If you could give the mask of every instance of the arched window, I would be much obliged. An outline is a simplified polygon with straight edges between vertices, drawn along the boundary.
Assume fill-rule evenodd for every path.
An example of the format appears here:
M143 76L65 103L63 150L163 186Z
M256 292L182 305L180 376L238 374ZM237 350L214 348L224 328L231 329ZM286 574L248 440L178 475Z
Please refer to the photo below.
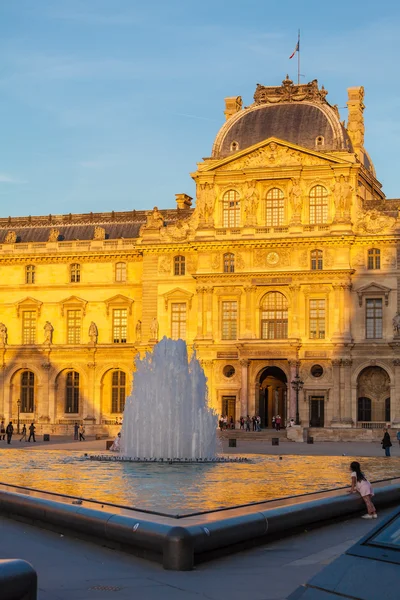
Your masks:
M234 190L230 190L225 193L223 197L223 226L231 228L240 226L240 203L239 196L238 192Z
M227 253L223 255L224 269L224 273L234 273L235 269L235 258L233 253Z
M230 146L230 150L233 152L235 152L239 150L239 143L237 141L233 141Z
M174 275L178 276L183 275L185 275L185 257L181 255L174 257Z
M30 371L26 371L21 374L21 403L20 407L21 413L34 413L34 373Z
M34 284L35 282L35 266L33 265L27 265L25 268L25 283L30 284Z
M80 394L79 385L79 373L73 371L67 372L66 383L66 394L65 413L79 413L79 398Z
M118 282L126 282L126 263L124 262L117 262L115 266L115 281Z
M368 250L368 269L372 270L374 269L379 270L380 268L381 259L380 254L380 249L374 248Z
M288 337L288 305L286 297L282 294L278 292L270 292L264 296L261 307L261 339L283 339Z
M322 270L323 268L323 251L321 250L312 250L311 253L311 270Z
M358 398L358 415L357 417L358 421L365 422L370 422L371 420L372 410L372 406L371 399L366 397L362 397Z
M285 206L284 195L282 191L278 188L274 188L269 190L266 197L266 225L274 227L283 225L285 218Z
M80 282L81 274L81 269L80 264L75 263L70 265L70 282Z
M327 222L328 218L328 193L325 187L320 185L316 185L310 190L309 199L309 216L310 224L322 224Z
M122 413L124 410L126 395L126 374L122 371L113 371L112 374L112 391L111 406L112 404L111 413Z

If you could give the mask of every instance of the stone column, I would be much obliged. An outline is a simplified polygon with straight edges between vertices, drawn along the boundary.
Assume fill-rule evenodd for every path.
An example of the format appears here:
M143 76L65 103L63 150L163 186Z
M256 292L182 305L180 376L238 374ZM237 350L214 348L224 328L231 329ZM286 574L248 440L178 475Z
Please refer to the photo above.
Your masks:
M51 425L56 423L57 414L56 416L56 395L57 385L53 382L51 385L50 383L48 388L49 400L49 411L48 413L50 420Z
M250 413L248 413L249 406L248 405L248 368L251 362L247 359L240 359L241 373L241 415L238 416L245 416Z
M196 290L197 294L198 312L198 317L197 321L198 325L197 334L197 339L203 339L203 314L204 294L205 288L203 287L197 287Z
M96 412L96 398L94 397L95 393L95 380L96 364L93 358L93 362L87 364L89 370L88 373L88 384L87 395L84 401L83 410L81 414L83 418L88 417L94 418L96 424L99 416L98 411ZM89 399L89 398L91 398L91 403Z
M352 341L351 328L351 317L352 305L351 290L352 286L350 282L342 285L342 299L343 303L342 307L343 313L343 325L342 334L346 341Z
M333 404L333 416L331 425L336 426L340 423L341 419L340 391L340 371L341 359L332 359L331 363L332 363L333 392L331 397L331 401Z
M291 383L295 378L297 370L300 366L300 362L296 360L289 360L290 374L290 379L287 384L288 392L288 404L289 414L286 416L290 419L291 418L295 419L296 415L296 392L292 387ZM299 396L299 406L300 404L300 394Z
M203 325L203 333L205 329L205 332L204 338L208 339L213 339L212 314L213 286L208 287L204 288L205 296L203 303L204 318Z
M334 283L332 287L333 287L334 291L334 306L332 312L334 316L333 325L333 338L341 338L342 334L342 328L341 311L342 313L341 300L342 302L341 293L342 291L340 283Z
M341 418L342 426L351 427L353 422L351 416L352 412L351 408L351 375L352 359L343 359L342 364L344 384L343 395L343 401Z
M394 373L395 377L394 386L394 397L391 397L391 420L392 424L396 427L400 427L400 358L396 358L392 361L394 368Z
M50 370L51 366L50 362L46 362L42 364L43 374L43 379L42 392L40 406L39 416L50 417L49 392L49 386ZM39 398L35 401L35 405L37 406Z

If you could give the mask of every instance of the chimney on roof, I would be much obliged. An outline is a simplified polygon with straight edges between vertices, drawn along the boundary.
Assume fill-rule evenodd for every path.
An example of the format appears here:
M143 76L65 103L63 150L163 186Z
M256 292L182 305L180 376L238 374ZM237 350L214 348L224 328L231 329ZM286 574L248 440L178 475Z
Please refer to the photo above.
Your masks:
M191 207L192 201L192 197L186 194L182 193L178 194L175 194L177 206L178 209L187 209Z
M225 110L224 112L226 120L227 120L232 116L238 112L242 110L242 100L241 96L236 96L238 97L226 97L225 100Z

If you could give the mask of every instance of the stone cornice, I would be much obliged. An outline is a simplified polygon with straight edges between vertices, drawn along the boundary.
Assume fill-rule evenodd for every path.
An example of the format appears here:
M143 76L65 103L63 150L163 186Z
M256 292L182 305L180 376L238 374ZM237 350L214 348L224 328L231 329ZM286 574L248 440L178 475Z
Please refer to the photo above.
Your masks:
M29 264L40 264L63 263L80 262L84 263L95 262L112 262L122 260L126 262L142 262L142 253L136 253L134 254L126 252L112 253L106 251L101 253L91 254L74 253L51 255L31 254L21 255L23 254L13 255L0 255L0 265Z
M281 282L278 280L283 280L291 278L295 279L297 283L302 283L307 284L310 280L316 280L319 282L332 283L332 278L337 279L341 277L345 277L347 282L349 276L355 273L355 269L341 269L339 270L332 270L316 271L304 270L292 271L256 272L218 273L200 273L191 275L197 282L215 280L221 281L221 284L226 285L226 281L242 281L247 284L254 279L260 280L265 279L265 281L271 280L278 285L286 284L289 285L293 281ZM242 285L240 282L236 285Z

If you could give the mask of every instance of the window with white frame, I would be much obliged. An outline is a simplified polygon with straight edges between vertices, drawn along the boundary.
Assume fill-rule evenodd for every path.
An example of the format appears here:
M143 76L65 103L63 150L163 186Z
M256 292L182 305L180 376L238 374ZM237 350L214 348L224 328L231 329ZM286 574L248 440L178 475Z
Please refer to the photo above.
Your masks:
M285 220L285 205L284 194L282 190L278 188L274 188L269 190L266 197L266 225L274 227L283 225Z
M286 339L288 336L288 304L287 299L281 292L269 292L264 297L261 304L261 339Z
M81 340L81 310L77 309L67 310L67 344L79 344Z
M171 335L172 339L176 340L180 339L185 340L186 338L186 332L187 310L186 303L184 302L182 303L171 303Z
M322 224L327 223L328 217L328 192L326 188L320 185L316 185L310 190L309 199L309 218L310 224Z
M368 250L368 261L367 265L369 270L379 270L381 266L381 256L380 249L374 248L372 248Z
M383 334L383 305L382 298L366 298L366 339L381 339Z
M325 299L309 299L309 337L312 339L324 339L326 333L325 329L326 315L326 303Z
M115 266L115 281L118 282L126 282L126 271L127 271L125 262L117 262Z
M229 228L236 227L240 226L240 201L238 192L235 190L228 190L223 196L223 226Z
M223 301L221 306L222 314L222 339L225 340L237 339L237 325L238 309L238 305L237 301Z
M28 310L22 312L22 340L23 344L35 344L36 340L37 318L37 310Z
M81 278L81 268L80 264L75 263L70 265L70 281L71 283L75 283L80 282Z
M113 343L127 343L127 309L123 308L117 308L119 309L114 309L112 314L113 318L112 326L113 332Z
M27 265L25 268L25 283L28 284L34 284L35 282L35 278L36 270L34 265Z

